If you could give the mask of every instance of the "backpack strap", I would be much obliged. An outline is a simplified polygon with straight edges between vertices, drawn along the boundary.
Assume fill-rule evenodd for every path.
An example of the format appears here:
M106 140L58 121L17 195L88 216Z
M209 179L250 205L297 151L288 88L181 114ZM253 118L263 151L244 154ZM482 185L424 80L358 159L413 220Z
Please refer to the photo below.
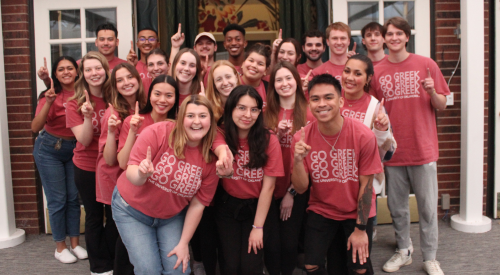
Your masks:
M364 124L371 129L373 124L375 110L377 105L380 102L373 96L371 96L371 100L368 107L363 124Z

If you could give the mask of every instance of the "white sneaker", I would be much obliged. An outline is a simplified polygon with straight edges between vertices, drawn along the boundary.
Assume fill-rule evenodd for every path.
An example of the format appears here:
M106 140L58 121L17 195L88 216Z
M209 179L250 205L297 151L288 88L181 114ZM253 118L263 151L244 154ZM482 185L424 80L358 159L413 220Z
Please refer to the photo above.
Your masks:
M113 270L109 271L101 273L97 273L91 272L91 275L113 275Z
M60 252L57 252L57 248L55 251L55 258L61 262L64 263L68 264L69 263L74 263L78 260L77 259L72 253L71 255L70 251L66 248Z
M86 250L82 247L78 245L74 248L70 248L70 252L72 252L77 258L81 260L86 259L88 258L88 254Z
M410 253L410 255L412 255L414 251L414 248L412 243L412 239L410 237L410 244L408 250Z
M206 275L206 274L203 263L201 262L193 261L193 269L192 271L194 275Z
M384 264L383 269L386 272L393 272L398 271L401 267L412 264L411 252L409 255L404 255L397 249L394 255Z
M438 261L434 260L427 260L429 261L424 261L424 264L423 269L430 275L445 275L440 267L440 263Z

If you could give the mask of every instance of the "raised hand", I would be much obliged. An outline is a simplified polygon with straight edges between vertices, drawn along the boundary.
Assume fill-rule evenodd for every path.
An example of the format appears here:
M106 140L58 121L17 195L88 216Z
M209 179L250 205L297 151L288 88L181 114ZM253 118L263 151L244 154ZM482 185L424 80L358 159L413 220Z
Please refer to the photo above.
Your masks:
M227 144L226 147L226 156L223 157L219 159L216 163L216 167L218 175L226 177L231 175L233 172L233 164L232 166L233 161L233 157L232 153L229 148Z
M199 95L206 96L204 85L203 81L200 81L200 91Z
M151 153L151 149L150 146L148 146L146 159L142 160L140 164L139 165L139 170L138 168L139 176L142 178L146 178L151 176L154 172L154 167L152 161Z
M379 130L380 131L386 131L388 130L389 120L384 109L384 99L382 99L379 106L379 110L376 118L374 124L375 129Z
M108 133L115 133L115 131L120 123L121 125L121 120L118 119L114 113L115 111L111 103L108 103L110 111L111 111L111 115L108 120Z
M351 51L348 51L347 56L349 58L352 56L357 54L356 51L356 46L357 46L356 42L354 42L353 47Z
M50 80L51 85L49 90L46 91L44 95L45 95L46 103L51 104L54 102L57 96L55 93L54 87L53 80L49 78Z
M424 89L425 89L428 94L432 96L435 92L434 81L431 75L430 70L431 69L427 68L427 77L422 81L422 85Z
M310 75L312 73L312 69L310 69L306 76L303 78L301 78L302 82L302 87L305 92L308 88L308 84Z
M127 62L134 66L138 63L138 58L134 48L134 44L132 40L131 42L131 48L127 56Z
M294 159L296 162L301 161L305 158L311 149L311 146L307 145L305 142L305 131L303 127L301 129L301 137L299 141L295 144Z
M284 119L280 121L277 128L278 128L278 132L277 134L279 139L280 139L286 135L287 134L288 134L291 128L291 126L288 120Z
M130 121L130 131L134 132L132 133L137 133L138 129L142 126L142 123L144 119L144 117L140 116L139 113L139 105L138 101L136 101L135 112Z
M279 45L282 41L283 40L282 37L282 29L279 30L279 35L277 39L273 42L273 46L272 51L275 52L277 51Z
M37 73L39 78L44 81L50 79L49 73L48 71L46 58L44 56L44 66L40 67L40 68Z
M171 37L171 44L173 48L180 48L183 44L185 40L185 36L183 32L182 34L181 27L181 23L179 23L178 30L178 32Z
M84 115L85 118L92 118L94 111L92 104L91 104L89 95L87 91L88 90L84 90L85 96L86 98L86 102L83 103L81 107L81 111L82 115Z

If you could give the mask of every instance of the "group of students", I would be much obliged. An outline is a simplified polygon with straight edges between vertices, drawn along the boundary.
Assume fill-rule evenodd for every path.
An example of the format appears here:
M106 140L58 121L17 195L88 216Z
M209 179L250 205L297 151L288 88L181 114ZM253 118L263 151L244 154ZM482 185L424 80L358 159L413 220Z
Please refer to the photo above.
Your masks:
M137 41L140 59L132 46L126 61L114 56L118 34L113 24L100 25L96 31L98 52L90 52L77 62L66 55L54 61L50 78L45 64L37 73L49 88L40 95L32 130L38 134L33 153L47 199L53 238L56 243L55 257L65 264L89 257L91 274L181 274L190 272L190 246L194 257L194 274L216 274L217 264L222 274L262 274L264 266L270 274L293 274L299 250L305 254L304 267L308 274L374 274L370 258L376 211L376 193L388 185L388 203L396 233L397 251L384 265L383 271L393 272L412 262L413 248L409 234L408 194L411 187L415 192L418 204L424 270L429 274L443 274L436 257L437 245L437 138L434 109L445 109L445 96L449 90L436 63L431 59L406 52L411 29L404 19L395 16L382 25L371 23L361 30L367 57L349 50L350 28L342 22L333 23L326 30L326 35L316 30L306 32L300 44L296 39L279 37L271 46L257 44L246 50L245 29L233 23L224 29L224 44L230 59L215 61L216 41L212 34L204 32L195 37L194 49L181 48L185 40L181 28L173 36L170 56L160 49L156 32L150 29L140 30ZM80 211L78 193L84 203L86 250L78 244ZM321 62L327 44L330 49L330 61ZM65 240L68 235L72 242L68 250ZM306 63L298 64L303 53Z

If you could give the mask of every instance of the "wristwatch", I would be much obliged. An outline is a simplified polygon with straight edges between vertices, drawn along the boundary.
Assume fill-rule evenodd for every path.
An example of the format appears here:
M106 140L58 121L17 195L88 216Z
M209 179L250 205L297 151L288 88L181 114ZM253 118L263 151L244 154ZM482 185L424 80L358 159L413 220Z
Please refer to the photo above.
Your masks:
M366 231L366 227L368 227L366 225L358 224L356 224L355 227L360 230L365 231Z
M292 187L289 187L287 191L293 196L295 197L297 194L296 190Z

